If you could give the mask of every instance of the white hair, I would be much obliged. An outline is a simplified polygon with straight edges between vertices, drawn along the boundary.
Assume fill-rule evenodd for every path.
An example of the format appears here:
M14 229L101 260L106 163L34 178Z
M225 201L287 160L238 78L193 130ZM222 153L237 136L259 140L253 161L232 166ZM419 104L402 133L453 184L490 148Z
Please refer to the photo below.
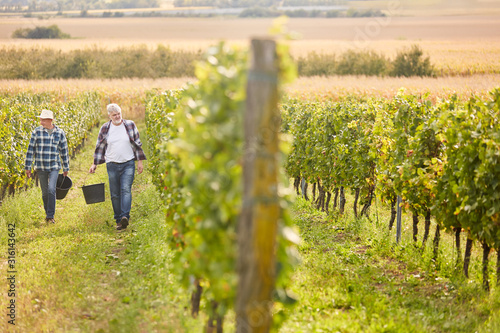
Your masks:
M112 103L107 105L107 109L108 113L116 112L120 112L121 114L121 108L116 103Z

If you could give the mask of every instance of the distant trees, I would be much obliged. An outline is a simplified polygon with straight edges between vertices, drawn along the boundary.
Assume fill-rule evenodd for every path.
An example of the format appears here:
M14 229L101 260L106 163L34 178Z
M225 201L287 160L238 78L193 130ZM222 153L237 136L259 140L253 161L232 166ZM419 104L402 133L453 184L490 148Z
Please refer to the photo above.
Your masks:
M194 67L193 62L201 59L201 51L196 52L173 50L160 44L156 50L151 50L144 46L138 47L121 48L116 50L108 50L95 48L65 52L48 49L30 49L0 48L0 58L2 62L0 69L0 79L102 78L151 78L174 77L190 77L194 75ZM435 71L428 57L424 57L421 49L416 45L409 49L405 49L399 52L394 60L373 51L363 51L349 50L341 54L319 54L313 52L304 57L296 59L299 76L365 75L374 76L436 76ZM28 32L25 29L17 33L28 38L58 38L46 36L57 36L56 29L50 29L46 31L45 37L31 37L40 33L40 27Z
M393 63L393 67L390 74L393 76L433 76L433 66L431 65L429 57L423 58L423 52L417 45L413 45L410 50L406 50L398 53Z
M179 51L172 50L160 44L155 50L150 50L145 46L121 48L112 50L93 48L64 52L48 48L20 48L6 47L0 48L0 59L2 59L0 67L0 79L92 79L139 78L186 77L194 77L194 61L202 59L201 52Z
M282 5L285 6L330 6L345 5L345 0L284 0Z
M276 6L281 2L276 0L174 0L174 7L203 6L215 7L224 8L235 8L258 7L269 7Z
M340 0L271 0L175 0L173 5L177 7L196 6L206 6L224 8L229 8L227 7L236 8L261 7L265 8L281 6L327 6L344 5L346 1Z
M314 76L319 75L323 76L338 75L357 75L406 77L413 76L436 76L435 71L429 57L425 57L421 49L418 45L414 45L409 49L400 50L393 61L373 51L362 51L349 50L339 56L319 54L313 52L304 57L299 57L297 61L299 75L304 76Z
M70 38L70 34L63 33L57 25L50 25L52 26L44 27L40 26L33 28L21 28L14 31L12 35L12 38L38 39L63 39Z
M155 8L159 7L159 1L155 0L114 0L108 3L107 3L105 8L111 9L132 8Z
M362 10L350 9L346 11L344 10L333 10L305 9L301 8L295 9L280 10L275 7L257 7L250 7L243 10L238 16L243 18L252 17L278 17L282 15L293 17L313 18L318 17L330 18L345 17L382 17L386 16L380 10Z
M18 12L22 11L33 12L56 11L61 14L64 10L81 10L106 9L131 8L155 8L159 7L159 0L113 0L109 1L103 0L31 0L0 0L0 11L5 12Z
M26 0L22 1L10 0L0 0L0 11L5 12L10 12L21 11L23 6L27 6L27 2Z

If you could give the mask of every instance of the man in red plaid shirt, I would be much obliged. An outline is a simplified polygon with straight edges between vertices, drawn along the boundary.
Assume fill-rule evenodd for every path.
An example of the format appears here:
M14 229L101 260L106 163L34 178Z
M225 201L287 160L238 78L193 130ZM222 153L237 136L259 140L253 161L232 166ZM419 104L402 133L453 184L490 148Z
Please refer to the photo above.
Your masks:
M97 165L105 163L107 168L111 198L117 230L121 230L126 229L129 223L132 198L131 189L135 174L135 161L137 161L137 170L139 175L143 170L143 165L142 161L146 159L140 139L138 130L134 122L130 120L122 119L121 108L115 103L107 105L107 109L110 120L102 126L99 133L93 158L94 160L89 172L94 173L96 169Z

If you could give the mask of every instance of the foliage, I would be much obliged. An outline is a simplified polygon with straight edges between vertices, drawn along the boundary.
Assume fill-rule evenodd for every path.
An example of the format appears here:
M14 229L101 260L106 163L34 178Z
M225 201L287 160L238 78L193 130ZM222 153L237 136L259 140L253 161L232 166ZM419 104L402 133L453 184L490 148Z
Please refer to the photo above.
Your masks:
M341 186L352 188L361 188L368 196L369 190L375 183L375 166L376 156L371 153L373 142L372 129L378 105L377 103L369 103L351 98L346 98L336 103L329 102L321 103L303 103L294 101L283 106L286 110L286 118L290 123L290 133L294 135L294 142L286 164L287 173L292 177L302 177L312 183L319 181L326 191L330 191ZM291 109L295 113L290 116Z
M305 57L299 57L296 61L299 74L303 76L330 76L336 74L336 55L320 54L315 52L311 52Z
M175 90L159 93L155 90L148 92L146 99L146 128L149 151L152 156L149 160L149 168L152 174L154 184L164 184L164 174L168 171L161 168L165 166L170 167L175 163L171 155L166 156L160 154L168 152L164 148L165 144L176 136L177 129L173 127L173 119L176 109L179 105L179 98L182 97L183 90Z
M194 6L203 6L223 8L230 8L234 7L238 8L255 7L268 7L279 4L276 0L229 0L231 1L223 0L175 0L173 4L177 7Z
M311 18L320 17L334 18L341 17L376 17L385 16L382 12L371 10L361 11L354 9L350 9L347 11L333 10L303 9L308 7L297 9L288 9L284 10L273 7L253 6L245 9L237 16L242 18L251 17L277 17L283 15L290 17L307 17Z
M129 8L158 8L159 6L159 1L157 0L114 0L109 2L108 1L106 8L110 9Z
M473 97L465 106L449 104L448 112L443 112L439 120L444 129L441 138L445 146L447 159L442 170L437 186L437 200L434 208L443 220L454 221L458 224L453 226L465 228L472 237L488 244L498 250L500 246L500 193L499 189L500 167L500 89L491 92L491 98L485 101Z
M396 57L392 64L392 69L390 73L391 76L434 76L434 69L430 62L429 57L423 58L423 52L418 45L413 45L410 50L399 51Z
M167 150L178 158L181 174L174 175L183 194L183 207L174 229L182 240L181 250L176 258L178 272L187 287L195 280L201 281L207 299L219 303L218 312L223 315L232 305L235 297L236 275L235 269L236 251L236 224L241 206L241 170L240 159L243 148L243 132L235 129L242 128L242 122L246 76L246 54L228 48L221 44L208 50L206 62L200 63L195 70L199 81L186 89L187 106L175 116L174 122L178 131L177 138L168 143Z
M343 0L284 0L283 2L283 6L330 6L341 5L345 4Z
M372 75L383 76L386 74L389 63L385 57L374 52L365 52L363 51L357 52L350 50L342 54L336 66L336 74L343 75Z
M149 92L146 101L146 127L148 144L150 155L148 167L152 175L153 182L159 191L164 203L167 217L170 217L174 222L175 226L183 211L183 197L182 188L179 184L179 178L182 174L179 164L179 159L167 150L167 146L168 142L176 138L178 133L177 129L174 125L174 117L177 112L181 112L183 105L181 101L185 95L183 90L167 91L161 93L154 91ZM169 238L172 248L176 249L182 245L182 241L178 238L180 232L176 229L175 231Z
M51 1L47 0L41 1L11 0L0 0L0 8L7 12L12 11L22 12L20 11L37 12L56 11L61 15L64 11L79 10L83 12L87 12L87 10L104 9L131 8L155 8L159 7L159 0L112 0L108 1L100 0L61 0Z
M341 75L396 76L435 76L434 71L429 58L422 59L422 52L416 45L409 51L400 51L395 59L392 61L384 56L373 51L359 51L349 50L338 56L326 54L318 54L314 52L310 53L306 56L302 56L297 59L300 76L312 76L319 75L324 76Z
M403 208L419 215L426 215L429 210L448 231L458 227L467 229L472 237L497 248L500 243L500 199L498 193L499 149L499 108L500 94L497 89L491 92L491 100L472 98L466 103L460 102L456 97L433 104L426 96L405 95L403 89L391 100L364 99L360 98L321 103L291 100L283 106L284 128L295 136L286 166L289 177L301 177L312 183L319 181L330 191L338 185L353 189L376 183L378 192L382 198L391 201L399 194L403 200Z
M432 204L431 191L432 187L427 176L433 174L431 159L440 158L439 146L436 142L435 135L428 121L432 115L432 106L430 101L414 96L404 94L402 89L386 107L387 117L384 121L390 121L390 126L378 127L385 132L376 132L383 137L380 143L380 150L385 152L379 156L378 171L378 177L381 187L381 192L387 194L387 199L393 199L393 190L405 200L405 208L424 216Z
M63 33L57 25L53 25L46 27L38 26L32 29L30 28L20 28L15 30L12 34L12 38L36 39L65 39L70 38L70 34Z
M201 51L196 52L188 51L175 51L166 46L160 44L152 50L143 45L134 47L122 47L112 50L107 50L94 47L86 49L63 52L50 49L36 48L29 49L9 47L0 48L0 56L3 60L0 66L0 78L7 79L98 78L152 78L175 77L192 77L194 73L194 62L201 59ZM403 51L397 59L393 61L376 52L349 50L342 54L320 54L312 52L305 56L300 56L296 60L299 76L359 75L382 76L417 75L422 76L433 75L428 57L425 61L413 53L409 55Z
M150 50L146 46L126 47L110 50L91 48L79 50L74 50L64 53L56 50L35 48L29 49L11 48L5 47L0 50L1 56L3 60L0 66L0 78L9 79L19 78L23 79L80 78L149 78L172 77L193 76L194 72L193 61L200 59L201 54L197 52L174 51L160 44L155 50Z
M282 15L282 13L281 12L271 8L272 9L260 7L252 7L244 10L237 16L241 18L258 17L278 17Z
M222 43L209 49L204 62L199 62L195 70L199 81L178 92L151 93L148 99L147 116L148 133L151 143L155 142L155 152L151 166L155 182L166 204L167 210L167 222L174 227L170 240L171 247L175 252L174 260L176 273L187 289L191 290L195 281L200 281L206 301L217 301L217 309L211 308L211 303L207 304L205 311L211 313L215 310L222 316L233 306L237 281L236 274L236 227L241 209L242 194L243 118L247 69L247 52L231 48ZM275 317L277 324L283 320L282 310L288 304L293 303L286 289L295 260L293 231L289 226L291 222L284 211L279 229L277 257L279 267L276 283L276 305L279 313ZM287 64L280 67L282 80L287 80L291 74ZM281 55L280 60L285 63L286 57Z
M337 0L311 0L313 1L305 0L286 0L282 2L274 0L233 0L229 1L225 0L175 0L173 4L177 7L190 6L203 6L228 7L240 8L257 7L267 8L268 7L275 7L280 5L285 6L325 6L340 5L344 4L343 1Z
M366 10L359 10L354 8L350 8L346 13L346 17L385 17L385 14L379 10L368 9Z

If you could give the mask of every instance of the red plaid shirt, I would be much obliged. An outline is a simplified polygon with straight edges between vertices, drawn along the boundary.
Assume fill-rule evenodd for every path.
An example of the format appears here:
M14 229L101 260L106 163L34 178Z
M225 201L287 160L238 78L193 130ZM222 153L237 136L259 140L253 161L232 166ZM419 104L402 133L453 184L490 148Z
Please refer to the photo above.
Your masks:
M146 160L146 157L142 148L142 144L140 140L138 129L133 121L123 119L123 122L130 140L135 157L134 160ZM111 121L109 121L101 127L98 137L94 154L94 164L96 165L105 163L105 154L107 146L107 139Z

